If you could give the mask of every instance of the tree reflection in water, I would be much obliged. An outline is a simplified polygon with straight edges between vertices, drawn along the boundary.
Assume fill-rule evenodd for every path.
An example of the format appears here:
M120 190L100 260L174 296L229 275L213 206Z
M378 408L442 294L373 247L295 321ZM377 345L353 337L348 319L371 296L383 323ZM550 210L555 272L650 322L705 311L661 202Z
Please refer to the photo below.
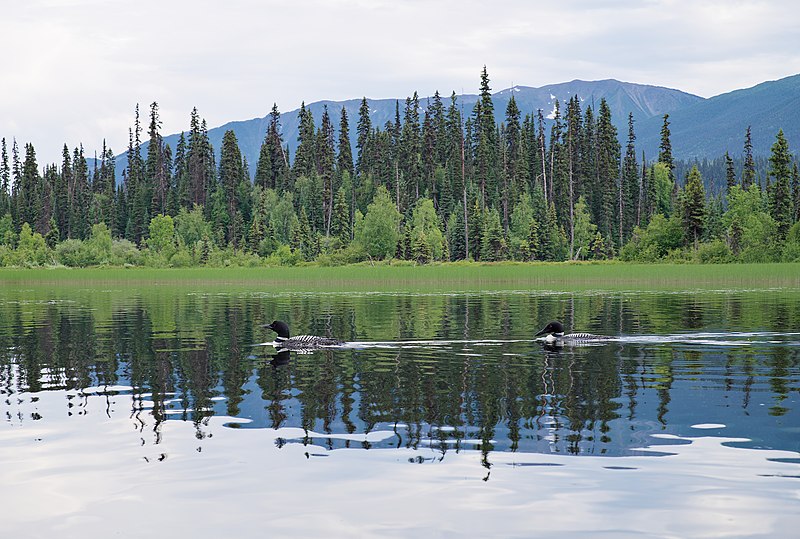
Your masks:
M130 410L115 410L110 399L107 414L129 413L142 432L143 442L159 443L161 424L167 420L194 421L197 439L205 440L207 419L216 414L249 419L251 423L231 423L238 428L302 428L305 435L283 441L320 444L326 447L428 447L442 458L448 451L479 450L488 469L492 451L560 452L570 454L623 455L649 444L653 432L679 433L709 417L777 447L791 444L791 434L778 426L777 417L799 416L787 397L799 387L797 336L790 329L800 327L800 300L793 294L712 293L702 294L566 294L510 293L447 295L208 295L164 292L111 298L106 292L47 300L8 292L0 306L0 387L7 421L48 420L33 413L26 416L19 404L44 391L65 390L67 414L81 414L86 394L130 394ZM719 346L706 340L613 342L598 346L546 350L530 338L548 319L561 319L577 330L616 335L674 335L712 331L724 334L773 331L778 334ZM353 342L430 340L430 345L406 344L329 349L301 355L253 345L267 339L260 324L276 318L289 320L295 332L337 336ZM353 436L380 430L389 430L395 435L377 441Z

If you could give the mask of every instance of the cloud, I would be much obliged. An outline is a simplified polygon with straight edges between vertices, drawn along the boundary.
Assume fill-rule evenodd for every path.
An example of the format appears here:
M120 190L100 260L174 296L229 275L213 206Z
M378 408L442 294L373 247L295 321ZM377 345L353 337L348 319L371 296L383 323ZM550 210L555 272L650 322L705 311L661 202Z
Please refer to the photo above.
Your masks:
M195 105L210 126L265 115L275 101L283 112L320 99L404 97L413 93L476 91L482 66L487 65L495 91L516 84L538 86L575 79L611 78L670 87L709 96L800 72L800 11L779 0L746 1L638 0L569 0L554 2L512 0L492 5L474 0L426 2L419 0L299 0L295 2L246 0L214 1L27 0L5 9L0 25L0 50L7 51L3 63L4 75L0 90L0 137L34 143L42 162L58 161L63 143L73 147L82 142L90 155L106 138L116 152L124 150L136 102L144 112L153 100L160 103L164 132L186 130L190 110Z

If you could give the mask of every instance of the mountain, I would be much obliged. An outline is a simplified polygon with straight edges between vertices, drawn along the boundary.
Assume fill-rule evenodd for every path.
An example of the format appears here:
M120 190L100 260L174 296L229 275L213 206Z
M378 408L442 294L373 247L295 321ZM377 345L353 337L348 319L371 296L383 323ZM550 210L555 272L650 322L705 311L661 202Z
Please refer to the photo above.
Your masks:
M577 94L584 110L591 104L595 110L604 97L610 106L621 144L627 140L627 120L629 111L634 114L637 152L651 159L657 156L664 113L669 115L672 147L675 158L684 160L720 157L727 151L734 157L741 156L746 128L751 125L753 151L756 156L768 156L778 129L783 129L792 149L800 145L800 74L706 99L674 89L623 82L611 79L596 81L574 81L540 87L515 86L493 94L496 121L503 122L509 98L514 95L523 117L542 108L547 119L552 119L555 100L561 101L562 115L569 99ZM253 175L268 123L268 116L248 120L231 122L209 130L209 139L219 155L223 133L233 129ZM355 153L356 127L361 98L344 101L319 101L307 105L319 127L324 108L327 107L337 134L342 107L346 109L350 123L351 144ZM394 121L397 103L402 117L405 103L403 99L368 99L373 127L383 128L387 121ZM281 114L283 138L292 155L297 145L299 108ZM479 96L473 94L457 95L458 103L465 116L469 115ZM127 162L123 153L117 159L118 179ZM165 136L166 143L175 149L179 134ZM420 99L421 114L426 109L430 96ZM449 106L449 96L442 95L445 106ZM142 152L146 156L146 142Z
M697 159L718 157L728 151L733 158L742 156L746 129L750 125L754 155L768 155L779 129L783 129L791 148L796 151L800 142L800 74L778 80L761 83L753 87L734 91L696 102L672 111L669 118L673 153L677 159ZM648 157L657 155L663 118L652 117L636 123L637 147L640 153L643 149Z
M552 119L556 99L560 100L563 115L568 100L577 95L582 102L584 109L592 103L595 110L604 97L613 111L613 119L622 139L627 135L627 114L632 111L636 119L659 117L702 101L703 98L673 89L622 82L610 79L598 81L575 81L538 87L515 86L493 94L496 121L504 121L506 108L511 96L514 96L523 117L529 113L536 115L537 109L542 109L547 119ZM259 153L270 118L266 115L260 118L231 122L209 130L209 138L218 155L225 131L233 130L237 137L240 148L250 167L250 174L254 175ZM338 134L342 106L347 112L350 125L351 144L355 153L356 127L361 98L344 101L319 101L307 105L318 127L326 106L334 126ZM373 127L384 128L386 122L395 120L395 108L398 103L402 118L406 98L398 99L368 99ZM282 134L292 156L297 145L299 109L281 113ZM474 94L457 95L457 102L466 118L479 98ZM117 156L117 177L121 179L121 174L127 163L126 155ZM175 149L180 134L165 136L165 142ZM420 100L421 114L425 110L431 97L424 97ZM442 96L445 107L449 106L450 96ZM146 142L142 151L146 156Z

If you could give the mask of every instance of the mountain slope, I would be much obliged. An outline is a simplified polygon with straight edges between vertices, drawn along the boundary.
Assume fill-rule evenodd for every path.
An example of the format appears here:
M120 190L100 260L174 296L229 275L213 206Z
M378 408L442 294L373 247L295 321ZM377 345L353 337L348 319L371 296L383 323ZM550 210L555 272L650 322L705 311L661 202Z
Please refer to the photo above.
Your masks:
M750 125L754 155L768 155L779 129L783 129L792 150L796 151L800 142L800 74L777 80L762 83L751 88L738 90L697 102L670 112L670 126L673 155L678 159L711 158L721 156L727 151L734 157L742 155L746 129ZM637 148L649 157L657 155L660 140L660 130L663 123L662 118L652 117L637 123Z
M537 109L542 109L545 116L551 119L556 99L561 101L562 115L565 110L567 101L576 94L583 103L583 109L592 104L596 109L602 97L607 100L612 111L614 120L623 141L627 133L627 114L631 111L638 120L675 112L680 109L703 101L703 98L673 89L622 82L610 79L598 81L575 81L544 86L540 88L517 86L493 94L496 121L503 122L510 97L514 95L523 117L529 113L536 114ZM269 118L266 116L249 120L231 122L209 130L209 138L218 155L224 133L232 129L237 137L240 148L250 167L250 174L254 175L261 144L265 135ZM344 102L320 101L305 106L311 111L318 127L326 105L338 135L339 124L342 106L347 112L350 125L351 144L355 155L355 131L361 99L352 99ZM404 99L368 99L373 127L384 128L387 121L395 121L395 106L399 103L401 119L405 103ZM281 114L283 138L292 155L297 145L299 108ZM469 115L478 99L478 95L467 94L456 97L465 117ZM117 159L118 179L128 160L123 153ZM179 134L165 136L165 141L174 149L177 145ZM424 111L430 98L420 98L420 106ZM450 96L442 96L445 107L449 106ZM142 153L146 155L146 143Z

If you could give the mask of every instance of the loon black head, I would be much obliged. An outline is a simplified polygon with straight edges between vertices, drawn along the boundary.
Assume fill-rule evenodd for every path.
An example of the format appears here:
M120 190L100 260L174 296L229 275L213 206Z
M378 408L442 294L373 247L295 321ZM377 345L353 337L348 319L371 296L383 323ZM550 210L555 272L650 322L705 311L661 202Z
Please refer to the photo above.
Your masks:
M285 322L276 320L270 324L263 326L274 331L278 334L278 336L283 338L288 339L290 335L289 332L289 326Z
M563 336L564 330L563 324L559 321L551 321L541 330L534 336L549 335Z

